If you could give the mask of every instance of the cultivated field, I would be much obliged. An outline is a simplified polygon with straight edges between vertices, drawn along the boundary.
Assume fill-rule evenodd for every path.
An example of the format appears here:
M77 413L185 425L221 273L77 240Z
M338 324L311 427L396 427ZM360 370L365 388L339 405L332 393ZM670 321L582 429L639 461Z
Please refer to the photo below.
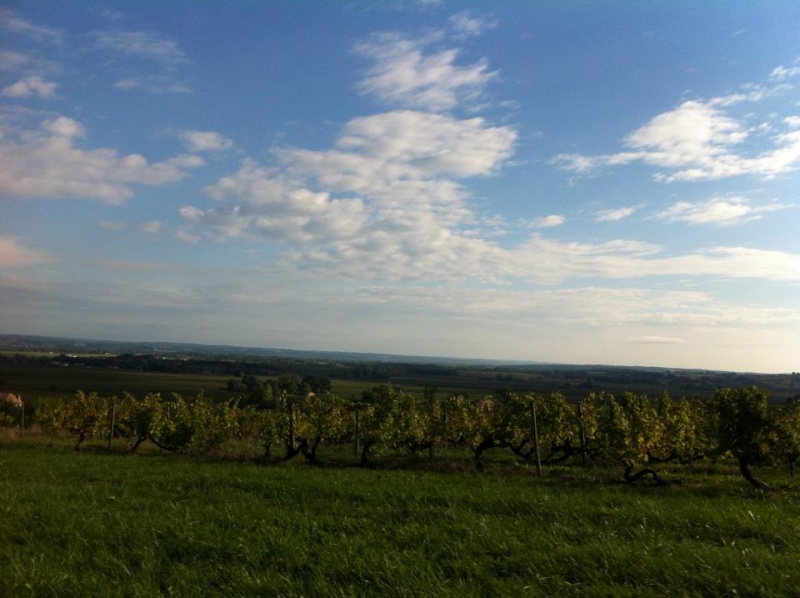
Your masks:
M689 401L631 394L583 394L579 403L560 394L519 394L491 388L546 389L551 380L530 372L465 371L457 375L398 377L382 387L379 380L333 379L330 393L291 393L258 380L254 388L264 403L244 406L230 399L253 400L252 378L241 377L246 394L228 389L231 375L199 371L179 373L27 363L22 359L0 368L0 379L24 396L26 410L5 404L0 435L0 596L374 596L641 596L800 596L800 480L789 473L798 463L800 403L790 401L768 406L768 392L752 387L717 390L712 397ZM544 467L540 476L535 463L541 454ZM653 477L633 475L644 466ZM209 400L193 398L202 390Z

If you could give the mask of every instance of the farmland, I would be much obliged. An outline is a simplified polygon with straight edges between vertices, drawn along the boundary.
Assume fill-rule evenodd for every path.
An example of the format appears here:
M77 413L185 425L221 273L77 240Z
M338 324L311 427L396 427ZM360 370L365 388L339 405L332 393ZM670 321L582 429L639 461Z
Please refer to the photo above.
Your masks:
M800 409L792 397L796 375L756 378L768 388L751 386L753 375L612 368L544 368L470 364L366 363L308 359L202 357L83 353L14 352L0 357L0 380L24 396L29 412L24 430L20 412L6 406L0 436L1 557L9 573L0 579L2 595L194 595L198 594L313 596L372 595L417 596L587 595L795 595L800 593L800 485L792 473L798 460Z
M127 392L195 395L201 391L215 400L235 399L238 393L228 390L228 382L248 374L264 379L287 373L328 377L332 383L331 391L345 398L356 397L377 384L391 383L421 397L426 387L435 388L440 396L459 394L479 398L500 389L523 393L530 392L545 393L559 391L572 402L583 399L589 392L643 392L654 396L666 392L675 397L703 397L711 395L718 387L758 386L769 389L771 402L779 404L800 393L800 374L773 375L605 366L434 364L419 363L336 361L329 359L223 356L85 353L7 350L0 352L0 390L10 390L31 399L68 396L79 390L92 391L107 396Z

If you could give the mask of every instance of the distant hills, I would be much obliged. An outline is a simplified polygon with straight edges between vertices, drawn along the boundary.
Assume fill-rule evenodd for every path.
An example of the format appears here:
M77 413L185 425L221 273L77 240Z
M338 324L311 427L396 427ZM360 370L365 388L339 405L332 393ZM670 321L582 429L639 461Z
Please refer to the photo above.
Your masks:
M378 383L392 382L401 385L467 388L475 392L491 392L500 387L518 392L561 392L573 398L592 392L640 392L655 395L666 391L676 396L708 396L720 387L756 386L770 390L772 402L779 403L799 395L800 373L770 374L728 372L711 370L590 364L563 364L517 361L329 351L314 351L166 342L129 342L5 334L0 334L0 385L14 379L15 371L5 367L38 364L50 367L90 368L116 370L227 375L235 379L244 375L271 376L287 373L328 377L332 379L367 380Z

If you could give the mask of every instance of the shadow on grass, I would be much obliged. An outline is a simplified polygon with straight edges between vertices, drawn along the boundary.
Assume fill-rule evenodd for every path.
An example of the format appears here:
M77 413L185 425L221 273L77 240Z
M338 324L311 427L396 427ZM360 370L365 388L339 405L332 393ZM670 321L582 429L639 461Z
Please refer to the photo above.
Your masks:
M649 476L632 483L624 480L624 468L594 464L567 463L544 467L541 476L537 476L534 464L499 451L486 457L483 471L478 471L469 451L450 448L433 453L386 454L375 456L368 465L362 465L350 446L332 446L313 463L300 455L288 460L279 456L266 457L250 447L227 447L208 454L194 454L190 452L167 452L147 443L132 453L128 441L116 439L109 450L107 442L90 441L76 451L71 438L61 437L50 439L42 434L0 433L0 449L17 452L28 451L32 448L52 454L73 455L100 455L108 457L134 457L139 459L178 460L183 462L249 464L267 468L308 468L328 470L358 470L384 472L413 472L422 474L467 476L516 479L546 487L583 489L601 486L617 486L647 493L676 491L710 498L734 494L750 498L796 493L800 488L800 480L775 468L761 468L770 480L770 490L760 490L750 487L740 475L734 461L698 461L689 465L665 464L656 469L663 484Z

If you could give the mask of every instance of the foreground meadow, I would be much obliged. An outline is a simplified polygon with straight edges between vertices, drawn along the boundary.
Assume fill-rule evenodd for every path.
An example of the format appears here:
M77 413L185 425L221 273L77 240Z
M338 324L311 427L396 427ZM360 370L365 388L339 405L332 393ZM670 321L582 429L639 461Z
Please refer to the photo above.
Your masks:
M97 450L79 452L32 438L0 443L0 596L158 596L163 595L312 596L721 595L800 596L800 504L796 484L767 494L748 487L733 470L681 472L682 484L661 487L620 485L608 471L578 468L549 470L539 479L527 467L499 466L484 474L417 467L402 469L310 466L298 463L255 463L155 455L130 455Z

